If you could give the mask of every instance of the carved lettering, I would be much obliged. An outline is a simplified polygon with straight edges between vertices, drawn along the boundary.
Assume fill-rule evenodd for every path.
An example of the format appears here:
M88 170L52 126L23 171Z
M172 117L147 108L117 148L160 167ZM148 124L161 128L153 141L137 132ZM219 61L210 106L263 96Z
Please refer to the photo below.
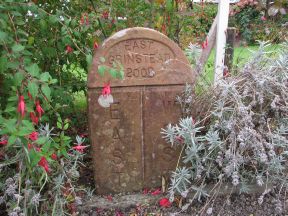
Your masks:
M120 115L119 104L121 103L117 102L115 102L111 104L110 107L110 118L113 119L120 119Z
M139 78L137 77L147 78L151 78L155 76L155 73L153 68L151 67L148 68L142 67L138 68L128 68L126 69L127 73L126 72L126 77L132 77Z
M119 139L120 141L120 138L119 129L116 127L113 128L113 133L112 138L115 139Z
M123 159L123 152L122 154L121 150L118 149L114 150L113 155L113 157L112 162L113 160L114 165L118 165L122 163Z

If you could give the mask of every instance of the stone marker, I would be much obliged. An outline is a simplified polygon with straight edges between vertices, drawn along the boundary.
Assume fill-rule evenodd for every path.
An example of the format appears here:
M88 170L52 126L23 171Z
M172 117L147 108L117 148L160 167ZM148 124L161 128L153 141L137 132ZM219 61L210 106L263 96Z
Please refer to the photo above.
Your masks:
M161 138L160 130L169 123L176 123L181 115L179 105L175 103L175 97L182 91L185 83L193 83L195 78L188 61L180 48L166 36L154 30L150 29L137 27L120 31L108 38L96 52L88 79L88 93L89 131L93 152L93 160L97 194L101 194L136 191L146 187L151 188L161 185L161 176L167 175L170 171L175 169L179 154L179 149L172 148ZM104 64L111 67L114 61L120 62L124 68L124 79L114 79L107 72L102 78L97 71L99 65ZM104 83L110 83L113 99L113 103L107 108L100 105L98 101ZM99 57L104 57L106 61L102 63Z

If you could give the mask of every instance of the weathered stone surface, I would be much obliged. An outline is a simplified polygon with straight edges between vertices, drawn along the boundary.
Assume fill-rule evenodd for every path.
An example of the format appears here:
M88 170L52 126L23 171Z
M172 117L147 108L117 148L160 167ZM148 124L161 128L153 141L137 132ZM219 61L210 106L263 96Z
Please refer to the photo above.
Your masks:
M183 85L194 82L195 76L190 67L188 61L180 48L166 36L154 30L143 28L132 28L120 31L105 41L95 54L92 67L88 77L89 129L93 152L96 186L97 192L100 194L141 190L144 187L153 187L161 185L161 176L166 175L175 168L179 154L179 149L173 149L161 138L160 129L170 122L176 122L180 116L180 107L175 104L175 98L183 89ZM123 80L111 78L109 73L102 77L98 74L98 66L102 63L99 58L104 56L106 66L112 66L113 61L118 61L123 65L125 74ZM114 101L109 108L103 108L97 103L104 83L111 83Z

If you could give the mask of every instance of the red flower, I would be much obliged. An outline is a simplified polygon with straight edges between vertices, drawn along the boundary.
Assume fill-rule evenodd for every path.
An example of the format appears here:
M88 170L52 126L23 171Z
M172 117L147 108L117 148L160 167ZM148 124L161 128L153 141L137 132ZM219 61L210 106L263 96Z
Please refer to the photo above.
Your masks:
M223 76L226 77L228 77L230 74L228 70L228 68L225 68L223 72Z
M148 189L146 187L143 191L144 196L145 195L149 193Z
M96 50L99 46L97 42L95 41L93 45L93 49Z
M51 159L56 160L57 160L57 156L54 152L51 156Z
M109 17L109 12L108 11L104 11L102 14L102 16L104 19L108 19Z
M161 32L165 34L166 32L166 25L164 23L161 28Z
M111 93L111 91L110 84L104 84L104 86L102 90L102 95L104 96L112 94Z
M31 143L27 143L29 144L26 146L28 146L28 150L29 150L34 147L33 146Z
M157 189L156 190L151 192L151 195L157 195L161 194L161 189L159 188Z
M176 136L176 140L181 143L183 143L184 140L183 137L180 136Z
M73 149L81 153L83 153L85 148L89 147L87 146L77 145L71 148L73 148Z
M80 24L83 25L85 23L87 25L89 25L89 18L87 14L86 13L82 15L80 20Z
M21 115L23 118L25 114L25 105L24 96L19 96L18 107L18 111Z
M268 19L264 16L262 16L261 19L262 21L266 21Z
M88 133L84 133L79 135L81 136L79 137L83 138L88 136Z
M205 43L204 41L201 45L203 50L204 49L207 47L205 47Z
M115 216L124 216L124 214L120 211L117 210L115 213Z
M112 202L113 201L113 197L110 195L106 196L106 198L107 200Z
M0 145L7 145L8 141L5 139L1 141L0 140Z
M71 46L67 45L66 48L66 52L69 53L73 52L73 48Z
M28 90L28 96L31 101L33 99L32 96Z
M80 20L80 24L83 25L84 23L84 16L82 15Z
M36 141L38 138L38 132L34 132L36 131L32 132L29 136L29 139L33 141Z
M164 198L163 198L159 201L159 205L162 207L166 207L166 208L170 207L172 203L168 200L170 199Z
M40 102L38 99L36 102L36 111L38 114L40 119L41 117L44 112L44 111L41 106L40 103Z
M38 163L39 166L43 167L46 172L49 172L49 166L48 162L45 157L42 156L39 162Z
M36 125L38 124L39 119L35 114L34 112L30 112L30 117L32 122Z

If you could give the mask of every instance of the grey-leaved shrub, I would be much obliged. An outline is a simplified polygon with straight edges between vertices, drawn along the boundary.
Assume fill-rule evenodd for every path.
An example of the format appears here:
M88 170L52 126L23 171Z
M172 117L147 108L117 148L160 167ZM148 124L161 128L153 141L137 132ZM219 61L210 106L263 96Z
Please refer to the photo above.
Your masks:
M169 189L170 197L174 197L175 193L186 196L189 190L205 196L210 194L204 190L206 183L218 186L225 182L234 186L240 187L240 192L249 192L251 183L255 183L260 186L270 184L275 185L288 186L287 164L288 154L288 42L284 43L281 48L273 54L265 52L270 43L261 42L259 49L241 70L238 75L223 79L209 91L197 97L191 97L190 93L183 93L178 99L186 111L187 116L182 118L177 125L168 125L167 129L162 129L163 136L167 142L173 145L182 145L183 149L181 157L182 161L171 177L171 184ZM201 108L204 115L191 117L191 110L197 106ZM186 87L186 91L191 92L191 88Z

